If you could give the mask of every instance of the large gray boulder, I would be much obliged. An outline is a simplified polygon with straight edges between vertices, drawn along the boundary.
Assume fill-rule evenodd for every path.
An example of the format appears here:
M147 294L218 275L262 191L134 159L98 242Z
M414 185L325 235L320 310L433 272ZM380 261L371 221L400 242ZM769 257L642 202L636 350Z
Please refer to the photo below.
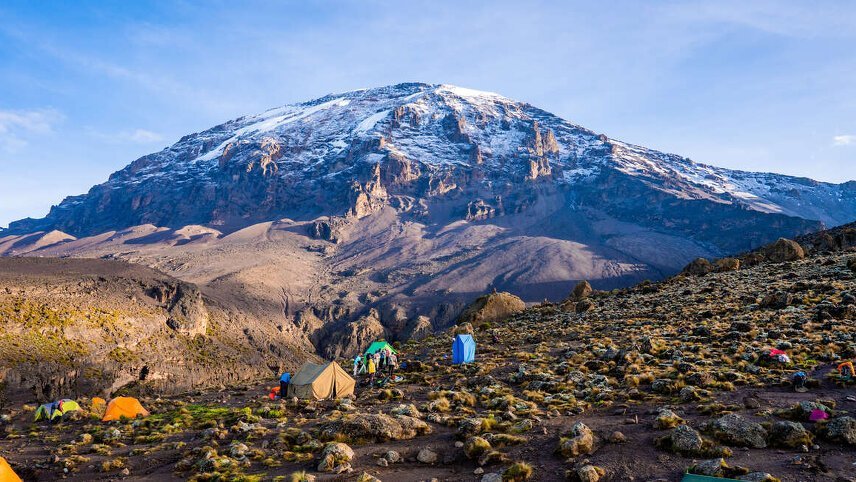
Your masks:
M852 445L856 445L856 419L849 416L835 418L829 421L826 427L826 436L831 440L846 443Z
M727 414L713 422L712 427L714 436L719 440L730 445L755 448L765 448L767 444L766 440L768 435L766 430L759 424L746 419L738 414Z

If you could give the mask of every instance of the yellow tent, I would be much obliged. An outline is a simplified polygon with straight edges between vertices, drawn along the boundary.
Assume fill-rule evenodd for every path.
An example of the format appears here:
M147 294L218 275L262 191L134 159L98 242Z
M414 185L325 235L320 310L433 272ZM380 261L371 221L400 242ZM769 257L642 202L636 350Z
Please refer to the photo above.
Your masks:
M80 405L74 400L68 399L64 399L59 401L59 409L62 413L63 416L69 412L78 411L81 409Z
M345 397L353 395L356 382L352 377L335 362L330 362L323 364L305 363L293 376L288 387L287 397L291 397L320 399Z
M4 457L0 457L0 482L23 482L21 478L17 475L8 463Z
M105 422L110 421L119 420L123 417L130 419L136 418L138 416L148 416L149 412L145 410L137 399L132 397L118 397L111 400L107 406L104 417L101 420Z

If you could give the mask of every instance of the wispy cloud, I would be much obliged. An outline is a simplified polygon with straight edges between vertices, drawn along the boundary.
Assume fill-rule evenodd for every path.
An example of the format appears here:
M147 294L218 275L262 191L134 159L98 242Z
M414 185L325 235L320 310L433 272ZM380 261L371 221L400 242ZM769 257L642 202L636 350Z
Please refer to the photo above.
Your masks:
M7 151L14 151L27 146L31 136L51 133L55 125L63 120L64 116L58 111L54 109L36 109L34 110L0 110L0 148Z
M107 143L116 144L132 143L137 144L150 144L162 141L164 138L161 134L145 129L139 128L111 133L102 132L89 128L88 132L91 136L99 140Z
M140 143L151 143L158 142L163 140L163 136L155 132L143 129L135 129L135 130L128 132L121 133L123 137L130 141Z
M838 135L833 137L833 145L838 146L844 146L849 145L856 144L856 135Z

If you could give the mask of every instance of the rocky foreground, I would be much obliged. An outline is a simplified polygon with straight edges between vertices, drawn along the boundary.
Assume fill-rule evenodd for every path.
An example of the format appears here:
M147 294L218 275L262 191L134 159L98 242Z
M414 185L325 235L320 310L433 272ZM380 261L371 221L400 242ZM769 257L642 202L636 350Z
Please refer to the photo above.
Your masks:
M267 400L266 393L273 384L163 398L141 397L152 416L129 423L104 424L86 416L54 426L32 423L32 405L6 404L2 409L0 452L25 479L34 480L261 480L473 480L678 481L685 471L752 481L855 481L856 473L856 388L837 384L832 371L841 360L856 358L856 262L851 229L795 242L782 241L759 252L727 260L694 262L684 274L660 283L644 283L626 291L592 292L584 283L562 304L545 303L505 318L472 314L452 331L405 344L403 380L380 388L359 387L355 399L319 402ZM449 364L453 331L472 331L478 343L477 362L463 367ZM761 355L772 347L786 351L793 362L788 366L766 363ZM798 368L809 373L808 393L795 393L788 380ZM829 414L829 419L810 424L808 414L818 408Z

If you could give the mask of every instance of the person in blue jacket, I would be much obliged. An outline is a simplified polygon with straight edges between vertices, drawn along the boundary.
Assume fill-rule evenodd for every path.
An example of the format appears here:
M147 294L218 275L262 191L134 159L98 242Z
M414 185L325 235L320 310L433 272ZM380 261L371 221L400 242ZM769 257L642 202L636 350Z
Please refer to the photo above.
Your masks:
M284 372L280 379L280 398L284 399L287 395L287 391L291 378L291 374L288 372Z

